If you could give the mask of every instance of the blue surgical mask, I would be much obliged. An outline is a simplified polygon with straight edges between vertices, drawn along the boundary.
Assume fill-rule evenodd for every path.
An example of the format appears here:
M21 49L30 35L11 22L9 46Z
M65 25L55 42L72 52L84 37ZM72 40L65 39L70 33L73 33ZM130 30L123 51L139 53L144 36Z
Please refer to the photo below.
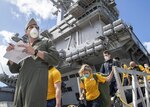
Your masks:
M90 74L85 74L84 77L89 78L90 76Z

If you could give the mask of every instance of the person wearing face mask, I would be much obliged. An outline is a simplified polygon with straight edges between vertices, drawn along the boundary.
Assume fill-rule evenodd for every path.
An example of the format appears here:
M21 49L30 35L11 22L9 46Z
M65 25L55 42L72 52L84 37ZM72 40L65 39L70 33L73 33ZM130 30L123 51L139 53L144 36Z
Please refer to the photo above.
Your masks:
M109 76L105 77L100 74L97 73L95 74L92 73L92 70L90 66L86 64L83 64L80 69L79 72L80 77L84 80L82 81L80 81L81 94L80 99L84 99L83 98L84 95L87 103L86 107L102 107L102 99L101 94L102 94L99 89L98 87L100 84L98 83L104 84L102 83L109 82L110 82L113 76L113 71L111 72ZM96 76L97 80L94 78L94 74ZM105 107L106 107L107 104L105 104Z
M107 50L106 49L103 53L103 55L105 62L101 65L100 72L106 75L109 75L110 74L112 70L112 66L119 66L117 65L116 64L111 57L111 55L109 51ZM117 90L117 86L115 77L113 75L113 77L109 86L110 88L110 96L113 97L114 97Z
M130 61L128 70L133 70L137 71L144 72L144 67L141 65L136 64L136 62L134 61ZM138 75L138 79L139 83L143 83L143 76L142 75ZM129 73L129 77L130 81L132 81L132 77ZM130 82L131 84L133 83L131 82Z
M47 102L48 88L48 81L49 69L53 69L54 72L54 68L53 66L57 65L59 61L59 54L54 46L52 41L50 40L41 40L39 37L39 27L34 19L32 18L27 24L25 28L25 32L28 39L28 41L26 44L20 45L18 46L26 48L23 51L31 55L31 57L25 59L21 62L18 64L15 63L9 60L8 63L9 68L12 73L19 73L18 80L17 80L15 93L14 100L14 107L45 107L47 106ZM6 51L10 51L14 49L14 45L9 45L6 50ZM60 79L53 85L56 87L60 87L61 86ZM57 105L54 107L60 107L60 100L59 98L57 102L56 100ZM61 96L60 93L60 88L57 89L58 92L56 97Z

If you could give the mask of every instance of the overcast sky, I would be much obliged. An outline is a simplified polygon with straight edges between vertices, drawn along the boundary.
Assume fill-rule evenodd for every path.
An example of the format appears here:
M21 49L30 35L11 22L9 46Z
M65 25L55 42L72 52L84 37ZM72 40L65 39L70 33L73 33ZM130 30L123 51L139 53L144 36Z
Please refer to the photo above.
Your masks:
M0 0L0 48L0 62L2 65L5 72L9 75L11 75L6 65L7 59L3 58L3 56L5 52L7 46L10 41L10 38L13 34L18 33L22 36L24 33L24 28L26 23L31 17L35 18L38 22L41 28L41 31L45 30L50 28L56 24L56 16L51 15L56 9L49 0ZM150 0L116 0L117 7L119 11L120 15L120 19L121 17L127 24L131 24L133 26L135 34L136 34L143 44L147 49L150 53L150 32L149 28L150 22L150 13L149 15L150 9ZM0 67L0 73L2 73L2 69ZM2 85L1 82L0 85Z

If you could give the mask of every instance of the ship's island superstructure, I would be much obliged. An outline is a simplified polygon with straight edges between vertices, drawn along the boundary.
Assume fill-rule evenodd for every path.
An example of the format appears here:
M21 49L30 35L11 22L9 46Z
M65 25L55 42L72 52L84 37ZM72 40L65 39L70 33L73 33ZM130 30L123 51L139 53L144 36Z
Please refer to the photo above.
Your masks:
M56 6L58 10L53 13L57 15L57 24L53 27L41 33L43 36L52 40L56 46L56 47L60 54L61 59L59 64L57 67L62 74L62 80L66 85L62 95L62 101L63 105L78 104L78 100L76 97L79 95L78 90L77 79L78 75L78 71L82 63L87 63L93 65L93 69L95 69L95 72L99 72L100 66L104 61L102 54L103 50L107 49L111 51L113 57L117 57L116 56L120 58L122 63L128 64L132 59L139 64L149 63L150 59L150 55L137 37L133 31L133 27L131 25L127 25L122 19L119 19L119 13L116 7L116 4L114 0L56 0L49 0ZM15 77L8 77L7 75L1 74L0 76L0 80L6 84L11 87L15 87L16 82L17 78Z

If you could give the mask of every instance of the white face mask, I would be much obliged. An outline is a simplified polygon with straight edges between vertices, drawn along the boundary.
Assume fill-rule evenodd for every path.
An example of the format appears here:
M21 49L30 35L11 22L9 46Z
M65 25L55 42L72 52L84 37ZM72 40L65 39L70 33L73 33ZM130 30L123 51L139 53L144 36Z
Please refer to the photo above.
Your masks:
M30 35L32 38L38 38L39 37L39 33L37 29L34 27L32 30L31 28Z
M111 60L110 59L110 57L108 56L104 56L105 61Z

